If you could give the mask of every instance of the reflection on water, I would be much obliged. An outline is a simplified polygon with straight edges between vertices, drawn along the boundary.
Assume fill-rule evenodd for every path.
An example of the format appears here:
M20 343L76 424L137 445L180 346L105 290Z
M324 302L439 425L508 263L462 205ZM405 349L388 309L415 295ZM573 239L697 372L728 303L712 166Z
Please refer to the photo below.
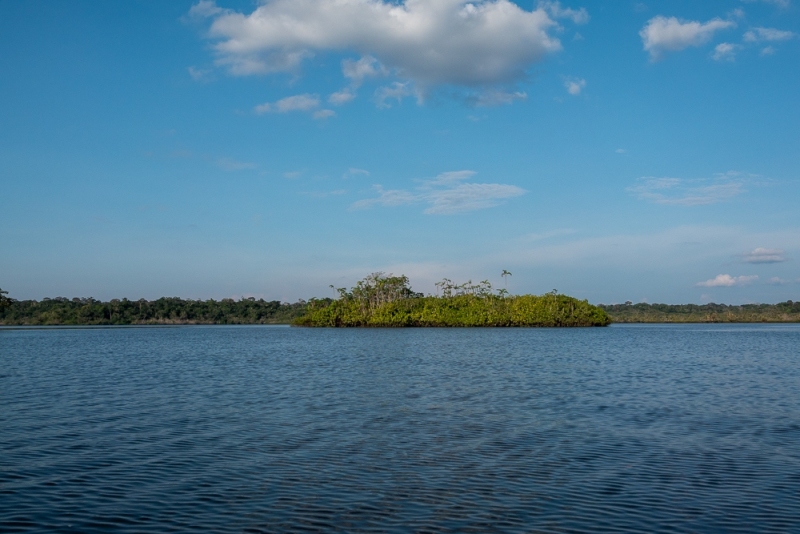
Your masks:
M270 327L198 327L159 329L0 330L0 531L145 531L288 532L295 531L458 532L713 532L800 532L800 326L677 325L673 326L615 326L605 329L477 329L331 330Z

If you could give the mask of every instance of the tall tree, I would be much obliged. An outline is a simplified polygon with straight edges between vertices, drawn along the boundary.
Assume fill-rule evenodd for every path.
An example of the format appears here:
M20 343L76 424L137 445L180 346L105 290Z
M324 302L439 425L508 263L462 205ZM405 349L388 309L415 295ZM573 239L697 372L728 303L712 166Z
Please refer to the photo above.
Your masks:
M505 287L507 291L507 278L508 276L512 276L512 273L507 270L503 269L501 276L504 279L505 283Z

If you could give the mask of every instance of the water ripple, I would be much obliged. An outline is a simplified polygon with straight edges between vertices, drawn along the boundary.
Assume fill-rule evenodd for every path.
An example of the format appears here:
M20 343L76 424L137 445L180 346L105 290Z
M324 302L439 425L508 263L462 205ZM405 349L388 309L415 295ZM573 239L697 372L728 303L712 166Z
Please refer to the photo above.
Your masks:
M800 365L800 326L615 326L607 329L498 329L318 330L265 327L200 327L165 329L0 330L0 532L322 532L800 532Z

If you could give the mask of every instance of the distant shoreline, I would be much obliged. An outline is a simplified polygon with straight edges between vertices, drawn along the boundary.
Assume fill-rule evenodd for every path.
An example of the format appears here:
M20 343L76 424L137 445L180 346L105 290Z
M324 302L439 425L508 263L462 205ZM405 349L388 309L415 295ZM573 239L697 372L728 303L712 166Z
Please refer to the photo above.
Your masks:
M39 301L31 300L22 301L10 300L5 308L0 310L0 327L169 327L203 325L290 325L309 312L309 303L301 300L295 303L259 300L253 298L213 300L186 300L178 298L163 298L152 301L143 300L133 301L125 299L104 302L89 298L56 298ZM790 301L773 304L724 305L711 303L702 305L690 304L681 305L632 303L596 306L606 313L614 324L753 324L762 323L783 324L800 323L800 302ZM313 301L326 306L338 301L331 299Z
M763 323L795 323L800 322L800 302L789 300L775 304L757 304L729 305L712 303L700 305L692 304L671 305L667 304L628 303L609 305L597 305L608 313L614 323L740 323L744 324Z

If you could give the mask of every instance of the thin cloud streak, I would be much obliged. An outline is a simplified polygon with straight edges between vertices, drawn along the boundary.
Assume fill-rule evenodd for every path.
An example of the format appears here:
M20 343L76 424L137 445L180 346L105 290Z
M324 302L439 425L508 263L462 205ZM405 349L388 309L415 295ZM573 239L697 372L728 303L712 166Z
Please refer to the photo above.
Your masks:
M758 275L746 275L734 277L727 274L720 274L714 278L696 284L697 287L725 287L744 286L750 284L759 279Z
M782 249L757 248L743 257L743 262L756 264L763 263L778 263L787 261L787 260Z
M523 195L527 191L514 185L502 184L470 183L463 182L476 174L474 171L453 171L440 174L434 179L425 181L413 191L397 189L387 190L379 185L374 186L377 197L359 200L351 205L352 210L367 209L376 206L388 207L419 204L428 204L424 214L453 214L485 209L497 206L505 200Z
M728 201L744 192L745 180L739 177L739 173L728 173L720 175L713 179L686 179L666 177L644 177L640 179L640 183L625 190L634 195L639 199L663 205L694 206L708 205Z

